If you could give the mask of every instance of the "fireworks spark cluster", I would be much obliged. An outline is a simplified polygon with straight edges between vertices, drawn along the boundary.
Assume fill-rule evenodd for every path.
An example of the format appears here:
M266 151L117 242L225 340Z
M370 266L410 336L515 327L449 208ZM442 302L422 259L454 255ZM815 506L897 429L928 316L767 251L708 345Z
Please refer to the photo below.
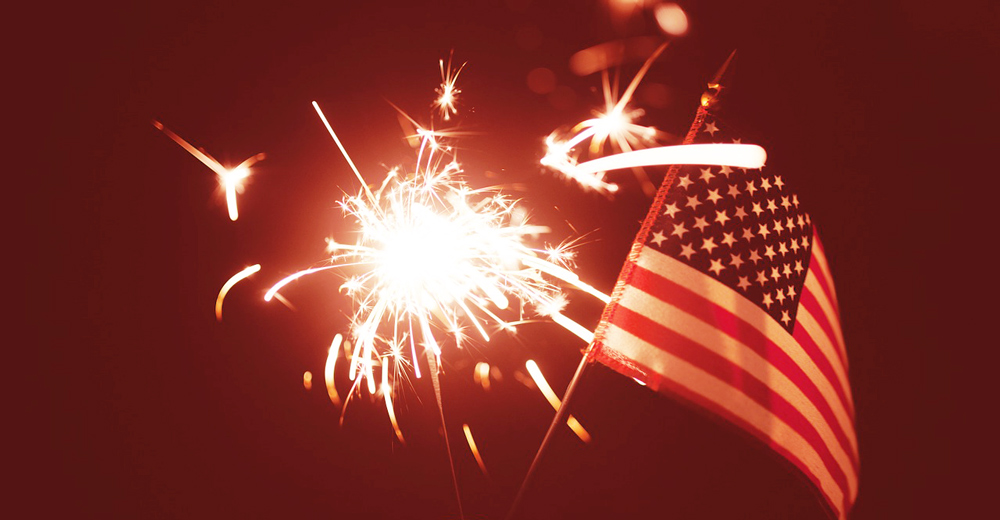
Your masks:
M439 61L442 83L436 90L438 96L433 105L438 108L440 116L443 120L448 121L458 112L457 106L458 96L462 91L455 86L459 75L464 68L464 63L456 69L452 66L453 53L452 51L446 64L443 58Z
M567 300L560 286L567 284L606 300L606 296L584 283L569 268L573 253L565 247L538 247L530 244L549 228L529 224L519 204L494 188L473 189L464 181L462 168L442 133L419 129L420 142L414 171L392 168L374 192L366 184L359 194L344 198L339 204L347 217L356 224L357 239L351 243L328 241L329 259L323 264L293 274L275 284L264 297L268 300L290 283L306 275L329 270L341 271L346 278L340 289L355 303L349 335L353 346L349 374L356 387L363 381L371 394L380 389L388 397L392 387L384 374L379 383L375 379L375 367L392 365L393 380L408 366L420 377L420 357L422 352L439 359L446 344L460 348L471 333L486 343L494 330L511 330L529 314L549 317L589 342L590 332L561 314Z
M546 138L546 152L540 162L586 190L610 196L619 191L619 185L607 179L607 173L616 170L631 169L647 196L653 197L656 188L649 178L644 167L691 164L756 168L762 167L767 157L764 149L755 145L732 144L663 146L658 141L659 132L655 128L635 123L644 114L643 110L628 106L638 86L655 60L668 46L664 42L652 52L620 97L617 93L617 79L613 85L605 68L602 73L605 110L594 112L594 117L578 123L567 136L555 131ZM594 53L607 52L601 45L587 50ZM586 155L579 148L589 139ZM708 87L718 89L717 78ZM610 148L612 153L604 154L605 148ZM599 62L608 62L608 59L595 59ZM729 59L719 73L729 64ZM580 162L582 156L586 161Z
M527 210L496 188L471 188L450 142L452 133L423 128L403 113L403 117L413 134L405 137L416 147L416 161L410 168L398 167L389 170L375 190L361 173L316 102L314 108L360 183L359 194L345 197L338 204L355 228L353 241L328 240L328 259L281 279L265 293L264 300L276 299L291 305L278 291L306 275L335 270L344 280L340 288L354 308L348 332L334 336L323 373L329 399L344 410L351 397L363 389L383 400L396 437L405 442L392 404L398 381L407 378L410 370L420 379L423 355L439 394L437 375L444 349L461 348L470 341L487 343L497 331L513 332L521 322L551 320L589 343L593 332L561 314L568 301L563 288L572 287L607 302L610 298L579 279L572 271L574 253L566 240L555 246L539 245L539 239L549 228L528 223ZM253 164L265 157L261 153L230 169L154 120L154 126L219 175L232 221L238 218L235 195L242 191ZM458 113L458 78L465 65L454 68L451 57L440 60L441 82L434 105L439 117L447 122ZM259 263L238 272L223 284L215 303L216 318L221 322L224 299L234 286L262 269ZM352 386L343 402L334 377L342 349ZM535 364L532 373L550 403L556 398ZM484 364L483 385L488 389L490 369ZM312 387L312 373L303 375L303 386ZM466 435L472 447L471 433L466 427Z
M634 123L645 113L642 109L630 108L629 104L638 86L654 61L667 46L664 42L651 54L620 97L617 92L617 81L612 85L607 69L602 72L604 103L604 111L594 111L594 116L575 125L568 136L554 131L545 140L546 152L540 163L578 184L585 189L608 195L618 191L618 184L606 180L606 171L586 172L577 167L581 153L578 147L589 139L587 157L599 156L608 144L615 152L629 152L634 149L655 146L657 142L657 132L655 128ZM651 196L655 187L643 170L636 168L635 173L647 194Z

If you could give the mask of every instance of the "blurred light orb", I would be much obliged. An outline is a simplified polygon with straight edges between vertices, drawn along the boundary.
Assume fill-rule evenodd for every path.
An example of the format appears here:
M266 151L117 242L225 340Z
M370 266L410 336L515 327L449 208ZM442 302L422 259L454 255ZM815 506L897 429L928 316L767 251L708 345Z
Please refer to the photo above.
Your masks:
M680 36L686 33L688 28L688 20L686 14L680 6L674 3L664 3L657 5L654 9L654 14L658 24L665 33L674 36Z

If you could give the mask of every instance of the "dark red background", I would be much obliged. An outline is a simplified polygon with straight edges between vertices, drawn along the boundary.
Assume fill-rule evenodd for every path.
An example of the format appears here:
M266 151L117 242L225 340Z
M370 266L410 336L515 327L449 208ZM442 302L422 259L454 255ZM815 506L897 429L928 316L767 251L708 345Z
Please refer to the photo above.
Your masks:
M321 373L330 337L345 328L348 309L333 277L308 280L286 291L299 312L259 299L271 281L323 257L323 238L349 229L334 203L357 184L308 104L319 100L360 168L376 180L387 165L412 162L388 100L425 121L438 79L437 60L454 48L457 60L470 62L461 78L463 128L478 133L459 143L473 185L507 184L559 238L590 232L579 251L581 275L608 291L649 202L635 189L613 201L580 192L539 171L541 138L555 127L581 120L599 100L597 77L576 78L566 67L571 53L619 35L596 2L524 2L258 4L245 2L36 9L17 18L13 83L33 102L14 107L30 116L19 131L31 142L29 175L38 182L28 199L9 193L31 218L13 221L29 250L24 307L30 340L23 345L39 355L38 373L12 394L32 419L20 474L27 512L88 517L282 517L457 518L457 512L428 379L417 380L396 403L407 444L396 443L380 402L352 403L343 428L320 386L304 391L301 372ZM916 6L908 2L687 2L692 28L654 66L648 80L668 86L668 106L648 110L645 122L675 133L685 129L705 82L734 47L740 52L727 109L731 117L763 134L771 167L796 189L820 228L837 284L848 345L862 459L861 490L853 519L914 518L954 514L971 492L956 464L958 352L977 347L949 327L976 322L971 314L956 315L959 260L974 253L964 234L979 217L964 190L984 173L945 159L945 152L971 150L994 91L984 82L996 49L995 10ZM590 446L561 430L524 505L524 518L823 518L824 512L804 481L755 442L705 416L598 366L587 374L572 409L596 439ZM553 412L540 396L511 377L529 356L537 360L555 387L564 388L579 358L579 342L553 326L535 325L477 350L447 354L444 399L467 518L502 518ZM269 153L240 202L242 218L229 223L212 174L149 124L154 117L222 160L239 161L260 151ZM535 67L547 67L578 95L574 108L559 110L526 87L525 77ZM211 309L220 284L240 268L259 261L265 269L229 293L225 323L216 323ZM471 365L482 358L499 366L507 377L488 394L472 385ZM481 476L462 438L461 423L471 424L492 476ZM593 324L601 308L577 296L569 309L584 323ZM524 48L515 37L529 30L543 36L538 48ZM626 28L628 35L657 34L649 19Z

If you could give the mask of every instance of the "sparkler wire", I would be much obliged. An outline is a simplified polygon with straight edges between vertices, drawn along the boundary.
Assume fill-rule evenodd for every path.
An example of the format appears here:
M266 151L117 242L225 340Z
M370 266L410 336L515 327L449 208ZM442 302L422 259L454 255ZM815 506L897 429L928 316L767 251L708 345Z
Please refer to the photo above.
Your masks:
M513 520L515 515L543 455L551 441L557 428L566 418L568 414L568 404L572 398L586 368L590 364L593 342L585 352L570 382L553 419L548 428L540 446L536 453L514 500L504 520Z
M447 431L447 427L444 415L442 400L442 394L439 379L439 373L435 355L428 350L427 355L428 361L439 414L442 426L442 430L449 462L456 498L459 510L459 515L462 520L465 519L454 462Z

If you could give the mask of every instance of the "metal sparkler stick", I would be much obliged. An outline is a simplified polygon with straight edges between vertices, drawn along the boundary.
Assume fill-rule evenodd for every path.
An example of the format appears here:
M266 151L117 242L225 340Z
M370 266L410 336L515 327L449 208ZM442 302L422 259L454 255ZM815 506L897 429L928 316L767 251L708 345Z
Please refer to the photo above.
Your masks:
M564 422L568 413L568 405L581 379L587 365L589 365L593 344L592 342L585 352L569 384L558 409L529 468L511 507L504 520L512 520L521 502L544 453L551 441L557 428Z
M447 427L444 414L437 362L433 352L427 350L427 358L438 409L441 422L443 435L448 457L455 494L461 520L465 520L463 508L458 481L447 431Z

